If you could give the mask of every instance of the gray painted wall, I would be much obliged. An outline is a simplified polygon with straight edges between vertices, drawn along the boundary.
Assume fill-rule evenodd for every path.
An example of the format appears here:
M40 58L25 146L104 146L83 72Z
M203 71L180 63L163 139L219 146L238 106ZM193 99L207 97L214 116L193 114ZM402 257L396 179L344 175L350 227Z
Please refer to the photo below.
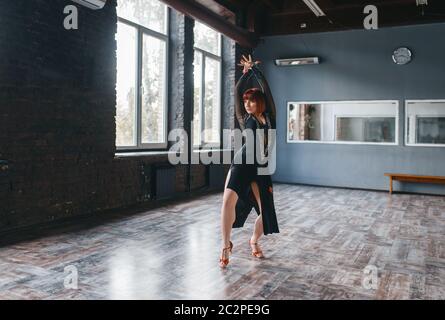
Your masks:
M271 87L278 108L277 123L277 169L273 177L275 182L282 182L388 190L388 179L382 175L386 172L408 173L445 176L445 148L423 147L404 147L404 99L445 99L445 43L442 38L445 33L445 23L426 25L386 28L372 31L360 30L311 34L266 37L254 53L255 58L262 60L263 68ZM399 100L399 146L383 146L286 143L286 109L288 101L361 100L381 100ZM274 58L289 58L290 57L318 56L322 59L320 65L293 67L276 67L273 63ZM395 183L395 190L424 193L445 194L445 186L439 185ZM392 62L392 51L399 46L407 46L413 51L414 59L409 65L398 66Z

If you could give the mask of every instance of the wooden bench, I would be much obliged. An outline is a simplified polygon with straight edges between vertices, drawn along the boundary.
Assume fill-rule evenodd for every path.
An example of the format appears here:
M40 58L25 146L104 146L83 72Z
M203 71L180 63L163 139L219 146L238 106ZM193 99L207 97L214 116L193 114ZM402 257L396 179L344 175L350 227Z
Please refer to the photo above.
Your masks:
M422 183L426 183L445 184L445 177L441 176L427 176L419 175L405 174L385 173L384 175L389 177L390 179L390 187L389 191L391 195L393 192L393 181L414 182Z

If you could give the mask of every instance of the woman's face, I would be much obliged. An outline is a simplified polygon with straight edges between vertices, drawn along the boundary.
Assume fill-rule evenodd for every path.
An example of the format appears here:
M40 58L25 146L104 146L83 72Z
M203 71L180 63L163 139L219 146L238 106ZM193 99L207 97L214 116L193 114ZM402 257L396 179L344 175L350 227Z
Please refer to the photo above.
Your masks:
M257 110L257 105L255 101L245 100L244 103L245 109L247 113L251 114L255 114Z

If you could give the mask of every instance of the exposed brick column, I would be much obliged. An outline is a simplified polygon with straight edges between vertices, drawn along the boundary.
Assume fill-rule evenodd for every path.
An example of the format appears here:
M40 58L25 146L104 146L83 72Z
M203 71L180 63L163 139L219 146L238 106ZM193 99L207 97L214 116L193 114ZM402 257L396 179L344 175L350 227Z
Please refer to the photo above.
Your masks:
M235 53L236 43L232 40L224 36L222 43L222 55L223 59L222 70L223 81L222 90L222 122L221 124L223 129L234 129L235 127L234 93L235 83L235 74L236 70L235 57ZM222 145L224 149L228 147L227 145Z
M186 191L192 191L192 181L191 170L192 165L190 164L192 148L191 122L193 117L193 112L194 98L193 94L194 82L194 38L193 33L195 24L194 20L186 16L184 22L184 77L184 127L188 136L188 155L189 163L187 173L187 187Z
M170 51L169 68L169 120L168 131L175 129L182 129L187 130L186 119L184 109L187 97L185 84L186 80L186 42L187 37L185 31L186 17L175 10L169 10L170 14L170 40L169 47ZM188 174L188 165L176 165L176 182L177 180L176 192L184 192L188 190L189 181ZM168 145L170 147L177 142L170 141Z

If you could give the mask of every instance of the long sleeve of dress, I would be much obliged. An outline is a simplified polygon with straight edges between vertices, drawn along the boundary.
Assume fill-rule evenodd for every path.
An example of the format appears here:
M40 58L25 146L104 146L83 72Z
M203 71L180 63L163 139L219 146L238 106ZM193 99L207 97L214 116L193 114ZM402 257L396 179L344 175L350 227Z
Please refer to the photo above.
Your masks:
M266 97L266 106L267 112L270 114L271 120L275 125L276 117L276 108L272 93L270 89L269 85L266 79L260 69L255 65L256 66L253 66L252 70L257 81L260 85L262 90Z
M245 87L248 77L248 73L249 75L252 71L249 70L249 72L242 75L238 81L235 88L235 112L238 123L241 130L245 130L245 121L247 112L246 111L244 107L243 94L246 89Z

